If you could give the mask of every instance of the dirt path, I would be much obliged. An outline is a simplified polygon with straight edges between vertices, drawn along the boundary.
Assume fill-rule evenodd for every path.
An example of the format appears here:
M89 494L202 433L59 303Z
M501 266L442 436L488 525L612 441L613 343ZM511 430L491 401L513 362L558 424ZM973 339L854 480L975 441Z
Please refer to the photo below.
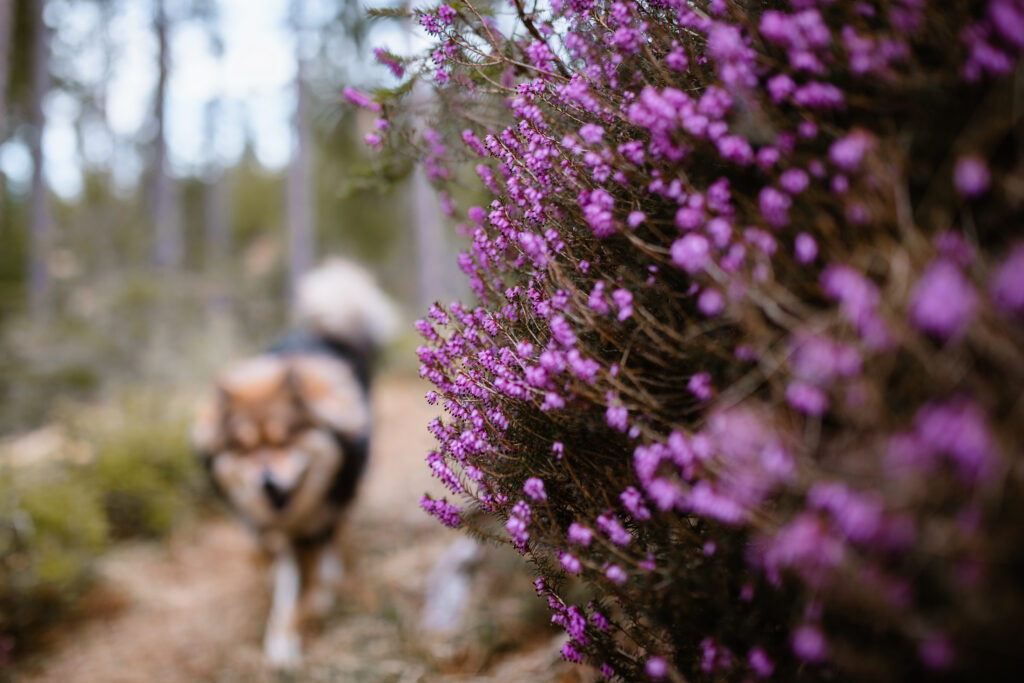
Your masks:
M427 387L412 379L392 377L380 382L375 395L376 431L372 464L349 525L353 562L341 604L319 634L309 640L303 668L284 674L265 667L259 645L269 597L266 576L247 533L229 519L212 519L181 530L165 544L140 544L119 549L103 559L101 571L105 586L125 605L107 616L96 616L66 633L52 649L26 662L16 680L45 682L326 681L580 681L594 678L589 671L560 661L561 636L548 628L546 610L532 593L529 577L514 555L494 549L484 551L471 578L469 607L452 635L426 635L419 626L429 575L436 561L462 535L442 528L419 510L417 502L423 491L439 491L422 459L432 441L424 426L436 412L421 399Z

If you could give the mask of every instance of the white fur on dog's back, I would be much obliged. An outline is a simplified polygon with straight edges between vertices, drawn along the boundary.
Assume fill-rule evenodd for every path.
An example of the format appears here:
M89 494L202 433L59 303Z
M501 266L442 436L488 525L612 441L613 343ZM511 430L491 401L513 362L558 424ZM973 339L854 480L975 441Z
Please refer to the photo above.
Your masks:
M399 324L399 315L391 299L380 289L371 273L359 265L343 259L333 259L303 277L299 284L296 300L296 315L298 323L325 337L358 345L380 348L394 338Z

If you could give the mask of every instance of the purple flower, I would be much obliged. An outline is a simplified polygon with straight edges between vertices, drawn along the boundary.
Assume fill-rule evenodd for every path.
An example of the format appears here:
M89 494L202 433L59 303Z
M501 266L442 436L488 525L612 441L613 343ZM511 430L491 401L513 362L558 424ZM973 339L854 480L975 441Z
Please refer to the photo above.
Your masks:
M364 138L365 143L372 148L380 148L382 140L381 136L375 133L367 133Z
M713 395L713 390L711 384L711 376L709 372L701 372L692 376L688 382L687 389L701 401L708 401Z
M812 109L830 110L843 108L845 104L845 97L839 88L831 84L816 82L810 82L795 89L792 100L798 105Z
M975 198L985 193L990 184L990 175L988 167L983 159L975 155L970 155L959 158L954 169L954 183L961 196L969 198Z
M648 496L654 503L659 510L666 511L674 508L680 505L683 501L683 494L679 485L663 477L657 477L645 483L645 486Z
M455 10L449 5L445 4L438 7L437 12L438 17L443 24L447 25L451 25L457 14Z
M679 46L677 42L673 41L673 48L665 57L665 62L668 67L678 72L685 72L688 67L688 59L685 50Z
M708 288L703 290L698 298L698 309L704 314L708 316L715 316L722 312L725 306L725 299L723 294L716 289Z
M558 393L551 391L545 393L544 401L541 406L541 410L545 411L558 410L564 407L565 403L563 398Z
M581 193L579 201L585 219L595 235L600 238L605 238L615 233L615 228L612 211L614 204L614 199L607 191L600 189L596 189L590 192Z
M372 101L369 96L351 87L345 87L343 90L343 96L357 106L377 112L381 112L381 105Z
M598 281L595 285L588 298L588 306L596 312L603 315L610 312L610 308L604 297L605 281Z
M703 270L709 262L709 255L710 245L708 239L702 235L694 233L690 233L675 241L671 247L670 254L674 264L691 274Z
M789 209L793 200L786 194L770 186L765 186L760 192L758 197L761 214L772 227L783 227L789 223Z
M915 429L922 445L933 454L938 453L945 454L957 467L965 478L972 481L984 477L992 472L998 453L982 409L974 401L961 397L942 403L930 403L921 408L915 417Z
M632 316L633 310L632 304L633 296L631 292L625 289L620 289L615 290L612 294L613 303L620 309L616 317L620 322L625 320Z
M877 307L880 300L880 294L876 285L851 267L832 264L821 273L821 284L826 294L831 298L839 300L841 311L848 320L857 327L858 331L864 340L871 348L880 349L888 347L891 343L891 337L888 329L877 313Z
M454 528L461 525L461 518L459 508L442 500L435 500L427 495L423 495L420 500L420 506L428 513L436 517L445 525Z
M530 533L526 530L532 519L532 511L527 503L520 499L513 507L506 523L506 528L512 537L516 546L524 549L526 541L530 538Z
M798 234L795 240L794 247L795 254L797 261L803 264L807 264L812 262L816 259L818 252L818 247L816 242L810 234L803 232Z
M605 132L603 127L593 123L587 123L579 129L580 136L587 144L592 145L599 143L603 137Z
M532 477L525 481L523 488L524 493L530 498L535 501L543 501L547 500L547 496L543 482L540 478Z
M992 24L1001 37L1019 50L1024 48L1024 7L1017 0L994 0L988 3L988 14Z
M571 642L566 642L561 649L561 655L565 660L577 663L582 662L582 657L579 653L573 646Z
M701 480L693 487L684 503L690 510L699 515L705 515L711 518L727 524L741 524L747 517L747 512L739 502L715 490L707 480Z
M624 570L617 565L612 564L607 567L605 574L606 578L618 585L625 583L628 577Z
M852 492L844 484L832 482L819 482L812 487L807 496L808 503L811 507L829 512L838 528L851 540L857 542L867 542L874 538L881 528L883 521L881 504L874 496Z
M551 318L550 326L553 339L565 347L573 347L576 343L576 338L569 323L561 315L557 315ZM543 357L541 361L543 365Z
M802 659L809 662L817 662L825 659L827 652L827 643L819 628L810 624L803 624L792 633L792 647L795 654Z
M794 195L801 193L809 184L809 178L807 172L799 168L790 168L781 174L779 180L780 186L787 192Z
M582 567L579 559L573 555L566 553L560 553L559 556L561 564L566 571L571 574L579 574Z
M623 528L614 514L610 511L607 511L596 519L596 524L599 530L608 535L611 540L618 545L622 546L626 546L630 544L632 540L630 533Z
M628 410L624 407L620 405L608 405L606 412L606 420L608 425L620 432L625 432L628 428Z
M865 153L873 144L873 138L867 133L861 130L856 130L845 137L835 141L829 148L829 157L836 166L847 172L853 172L858 168Z
M947 637L940 635L935 635L924 639L919 646L918 651L921 661L930 669L937 671L944 671L949 669L953 662L954 658L954 652L951 643Z
M633 211L628 215L627 220L627 225L632 229L634 229L644 222L646 220L646 216L643 212L639 211Z
M769 79L766 84L769 94L775 103L780 103L787 99L796 90L796 85L790 76L784 74L779 74Z
M941 258L932 262L925 271L911 293L910 312L910 321L920 330L947 339L960 335L975 317L978 297L968 281L963 275L959 267L948 259Z
M638 520L646 520L650 519L650 512L643 504L643 496L635 487L629 486L620 495L620 500L633 517Z
M795 380L788 385L785 395L787 403L797 410L807 415L816 416L822 415L828 409L828 399L824 392L818 387L805 381Z
M568 537L569 541L586 547L590 545L592 538L593 532L588 528L575 522L572 522L568 530Z
M385 49L379 47L374 49L374 53L377 60L388 67L396 78L402 78L404 74L404 68L399 61L388 53Z
M751 668L759 678L767 678L771 676L774 670L774 665L769 658L766 652L761 647L755 647L749 652L748 659Z
M645 671L650 678L658 679L663 678L667 673L667 665L664 659L660 657L655 656L648 659L645 664Z

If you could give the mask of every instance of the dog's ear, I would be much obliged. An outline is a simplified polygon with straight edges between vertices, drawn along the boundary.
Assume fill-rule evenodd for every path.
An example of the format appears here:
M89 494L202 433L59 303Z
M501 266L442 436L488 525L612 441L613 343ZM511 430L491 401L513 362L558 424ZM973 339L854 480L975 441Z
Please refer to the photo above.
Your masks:
M296 395L317 421L333 431L346 436L361 436L369 429L370 415L363 389L351 367L347 364L330 358L310 355L294 357L291 362L290 375Z

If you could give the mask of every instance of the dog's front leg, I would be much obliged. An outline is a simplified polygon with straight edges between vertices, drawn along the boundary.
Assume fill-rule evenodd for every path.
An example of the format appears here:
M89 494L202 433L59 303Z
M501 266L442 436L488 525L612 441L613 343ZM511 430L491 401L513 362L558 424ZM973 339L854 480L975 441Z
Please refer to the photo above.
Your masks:
M276 666L291 666L297 664L301 657L301 641L299 627L299 598L301 590L301 573L294 550L288 545L277 553L273 566L273 593L271 609L264 640L264 651L269 661Z

